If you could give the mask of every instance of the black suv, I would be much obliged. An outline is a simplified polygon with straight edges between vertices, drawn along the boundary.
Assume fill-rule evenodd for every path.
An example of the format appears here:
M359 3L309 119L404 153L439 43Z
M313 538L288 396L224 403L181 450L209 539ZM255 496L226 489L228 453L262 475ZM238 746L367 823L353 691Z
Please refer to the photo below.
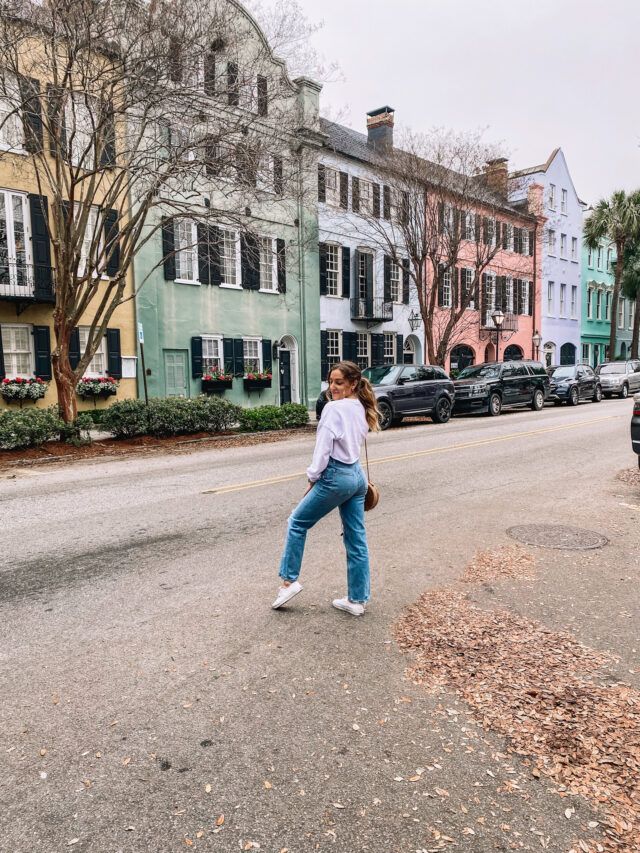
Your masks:
M454 384L442 367L431 365L410 365L393 364L367 368L362 373L372 384L380 412L380 424L382 431L394 424L400 423L405 416L428 415L437 423L446 423L451 417L454 400ZM316 416L319 420L323 408L327 401L326 392L322 391L316 403Z
M455 414L480 411L493 416L499 415L504 407L519 405L528 405L535 411L541 410L549 394L549 378L543 365L538 362L526 360L484 363L467 367L459 375L454 383L455 391Z
M557 406L566 401L570 406L577 406L581 399L594 402L600 402L603 396L601 384L593 369L587 365L566 365L547 368L547 372L550 378L550 398Z

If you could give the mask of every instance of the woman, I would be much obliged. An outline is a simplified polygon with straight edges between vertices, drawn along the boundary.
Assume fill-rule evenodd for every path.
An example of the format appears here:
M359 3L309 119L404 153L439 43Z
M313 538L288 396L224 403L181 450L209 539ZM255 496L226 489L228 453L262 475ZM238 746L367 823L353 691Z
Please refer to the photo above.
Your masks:
M271 607L279 609L304 589L298 580L303 556L307 531L332 510L339 508L347 557L348 596L333 601L333 606L356 616L363 616L370 593L369 559L364 520L364 501L367 490L367 482L359 462L361 446L369 430L379 431L379 415L372 386L355 363L344 361L334 366L329 373L328 403L324 407L317 431L316 445L311 465L307 470L308 487L302 500L289 518L286 543L281 562L279 575L283 582Z

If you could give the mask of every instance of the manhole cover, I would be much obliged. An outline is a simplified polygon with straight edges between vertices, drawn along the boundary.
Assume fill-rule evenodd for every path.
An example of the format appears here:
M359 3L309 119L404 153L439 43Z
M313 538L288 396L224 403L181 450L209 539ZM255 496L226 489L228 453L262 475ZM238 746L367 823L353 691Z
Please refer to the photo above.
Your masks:
M608 544L608 539L604 536L593 531L569 526L541 524L513 526L507 530L507 534L513 538L525 544L560 550L587 550L601 548Z

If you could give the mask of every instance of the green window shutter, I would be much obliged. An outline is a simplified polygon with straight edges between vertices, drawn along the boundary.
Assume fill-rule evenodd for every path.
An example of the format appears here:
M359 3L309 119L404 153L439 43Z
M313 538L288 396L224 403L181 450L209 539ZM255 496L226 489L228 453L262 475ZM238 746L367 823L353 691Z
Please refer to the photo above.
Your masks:
M371 334L372 367L379 366L384 364L384 334Z
M342 298L350 298L351 294L351 251L349 246L343 246L341 251L342 271Z
M234 365L234 341L230 338L223 338L223 352L224 372L230 374L235 374L236 372Z
M533 257L535 250L535 230L531 229L529 232L529 255Z
M170 217L162 217L162 246L163 256L164 276L165 280L170 281L175 280L176 274L174 224Z
M50 84L46 86L48 122L49 146L50 153L54 158L60 148L62 158L66 157L67 143L67 136L64 111L65 92Z
M35 376L45 380L51 380L52 374L50 344L50 328L47 326L34 326L33 328L35 359Z
M101 124L102 146L100 158L100 167L111 167L116 165L116 144L115 121L113 108L112 104L105 104L103 108L103 113L101 117Z
M209 256L209 235L207 226L202 223L197 223L197 238L198 244L197 248L198 260L198 279L201 284L211 284L211 274Z
M534 299L535 295L534 288L534 282L529 280L529 315L533 317L534 309Z
M373 259L373 255L367 252L365 256L366 262L366 279L367 299L373 299L374 293L374 280Z
M211 96L216 95L216 52L212 47L206 54L204 60L204 91L206 95Z
M320 331L320 347L321 351L320 355L321 377L321 381L326 381L328 376L329 369L328 356L327 349L328 351L328 342L327 340L328 336L326 331Z
M325 243L319 243L319 283L320 295L327 295L327 248Z
M403 259L402 263L403 271L403 304L409 304L410 298L410 263L409 259Z
M237 62L228 62L227 69L228 104L232 106L239 106L240 101L239 90L239 68Z
M440 201L438 204L438 233L443 234L445 229L444 212L444 202Z
M278 293L286 293L286 251L285 240L281 238L277 238L276 243L277 278L278 284Z
M122 375L122 366L121 349L120 332L120 328L109 328L106 330L107 350L107 361L108 367L107 371L109 376L115 379L121 379Z
M80 353L79 332L77 328L74 328L71 333L69 343L69 362L72 369L75 370L80 360Z
M272 373L272 344L271 340L267 339L262 339L262 362L263 372Z
M282 195L284 191L283 174L283 161L281 157L273 157L274 171L274 192L278 195Z
M38 153L43 151L43 131L42 110L40 98L40 84L38 80L20 75L18 79L22 108L22 118L25 135L25 149L31 153Z
M104 231L105 243L106 265L106 272L108 276L113 277L119 273L120 263L119 220L118 212L112 209L108 209L104 216Z
M34 282L36 295L51 295L53 291L53 284L51 264L51 253L48 222L48 202L46 197L35 194L28 194L32 236L32 248L34 264Z
M242 287L251 290L259 290L260 283L259 248L257 236L251 234L241 234L241 259Z
M438 264L438 290L437 303L439 307L444 307L444 278L445 268L444 264Z
M193 336L191 339L191 356L192 378L197 379L202 377L203 373L203 341L201 336Z
M235 338L233 341L234 370L235 376L242 376L244 373L244 346L242 338Z

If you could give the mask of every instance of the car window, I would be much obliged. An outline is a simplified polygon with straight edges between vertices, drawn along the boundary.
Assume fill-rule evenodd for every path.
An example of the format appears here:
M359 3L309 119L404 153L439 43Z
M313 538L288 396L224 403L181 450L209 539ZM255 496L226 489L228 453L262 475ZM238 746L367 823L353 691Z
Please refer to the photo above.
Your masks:
M396 383L400 368L394 365L384 365L382 366L370 367L363 370L363 375L374 385L390 385Z
M429 366L420 366L416 368L416 380L420 380L425 381L434 379L434 369Z
M500 366L495 364L480 364L482 365L470 366L462 370L457 379L493 378L497 378L500 374Z
M407 366L409 367L404 367L399 377L405 382L414 381L416 378L416 366Z
M524 376L529 375L525 365L518 365L513 368L514 372L514 375L519 376Z
M516 372L514 367L508 366L503 368L502 373L502 378L509 378L514 376Z
M605 363L598 366L597 371L598 373L603 375L610 374L621 374L625 373L626 369L623 363L618 362L616 363Z
M591 367L587 366L582 366L581 370L586 377L592 378L595 376L594 372Z

